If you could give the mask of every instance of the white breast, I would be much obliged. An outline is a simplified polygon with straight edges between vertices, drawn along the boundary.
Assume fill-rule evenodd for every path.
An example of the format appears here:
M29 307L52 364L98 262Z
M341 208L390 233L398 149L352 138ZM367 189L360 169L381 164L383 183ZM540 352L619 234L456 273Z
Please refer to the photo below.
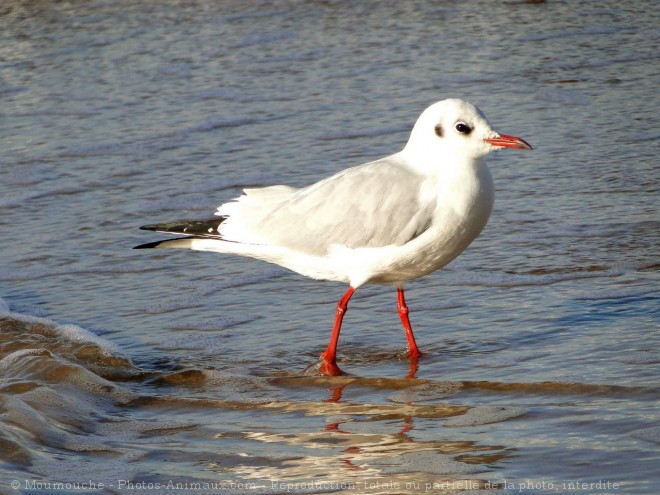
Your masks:
M437 179L431 177L429 184L433 183L437 200L432 223L426 232L403 246L388 246L376 248L347 249L339 246L329 255L335 261L340 258L345 262L337 264L338 269L341 264L345 273L345 280L356 286L366 283L402 283L425 275L443 267L465 250L484 228L491 213L494 200L494 188L490 172L481 159L468 167L458 167L450 174L446 174ZM424 186L422 194L429 194L429 187Z

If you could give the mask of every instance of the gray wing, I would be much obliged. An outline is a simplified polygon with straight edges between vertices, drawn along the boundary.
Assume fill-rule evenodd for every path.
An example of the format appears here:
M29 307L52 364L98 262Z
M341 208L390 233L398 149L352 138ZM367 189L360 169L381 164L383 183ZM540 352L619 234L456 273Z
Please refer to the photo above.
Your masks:
M402 245L417 237L431 225L435 201L421 202L420 193L425 179L395 158L386 158L381 160L348 169L308 187L298 190L263 216L259 223L260 235L270 243L280 245L311 254L324 255L331 244L342 244L350 248Z

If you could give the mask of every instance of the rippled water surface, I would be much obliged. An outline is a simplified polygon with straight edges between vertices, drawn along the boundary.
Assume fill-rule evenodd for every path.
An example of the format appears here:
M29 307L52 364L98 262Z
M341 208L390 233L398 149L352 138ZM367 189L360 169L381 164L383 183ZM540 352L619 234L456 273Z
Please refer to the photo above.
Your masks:
M0 15L0 493L184 493L567 493L650 494L658 492L659 306L659 77L660 13L655 2L406 2L102 1L76 2L3 0ZM425 356L411 379L392 287L368 285L357 292L344 323L338 361L348 376L327 379L313 369L328 339L335 304L345 286L305 279L279 268L249 259L187 251L134 251L131 247L157 238L136 229L144 223L209 216L217 205L239 194L241 187L282 183L301 187L339 170L401 150L418 115L430 103L451 96L466 98L484 111L498 131L521 136L535 146L534 152L500 152L488 158L496 186L496 207L484 234L451 266L406 286L413 325Z

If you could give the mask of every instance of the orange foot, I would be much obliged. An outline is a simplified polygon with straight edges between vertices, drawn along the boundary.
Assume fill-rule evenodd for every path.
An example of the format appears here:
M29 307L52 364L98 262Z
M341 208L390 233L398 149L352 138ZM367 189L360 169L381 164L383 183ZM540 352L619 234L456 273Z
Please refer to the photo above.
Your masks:
M319 368L320 373L327 376L340 376L344 374L337 364L335 359L327 359L322 353L321 360Z
M409 348L408 351L408 357L412 360L417 360L421 357L423 356L423 355L419 349L415 346L416 347Z

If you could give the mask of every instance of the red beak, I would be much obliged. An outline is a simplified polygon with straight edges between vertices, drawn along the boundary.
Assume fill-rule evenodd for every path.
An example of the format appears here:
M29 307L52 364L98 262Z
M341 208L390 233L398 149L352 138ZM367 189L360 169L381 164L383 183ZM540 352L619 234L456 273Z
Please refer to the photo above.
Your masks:
M493 138L486 138L484 141L496 147L501 148L507 148L520 149L533 150L532 146L522 139L517 137L501 134L500 133L499 137Z

